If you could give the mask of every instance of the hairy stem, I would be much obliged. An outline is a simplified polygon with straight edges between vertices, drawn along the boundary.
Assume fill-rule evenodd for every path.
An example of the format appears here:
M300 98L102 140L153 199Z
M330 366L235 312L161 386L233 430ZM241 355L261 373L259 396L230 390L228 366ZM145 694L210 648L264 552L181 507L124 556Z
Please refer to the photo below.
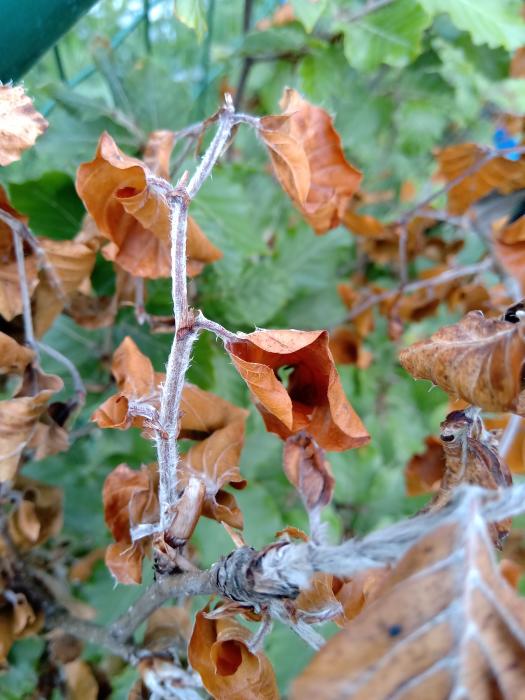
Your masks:
M192 346L198 335L199 327L188 308L186 250L188 206L191 200L199 191L226 146L236 119L231 97L227 95L225 104L219 115L219 123L217 131L187 187L185 174L170 196L171 216L171 261L172 295L175 329L173 341L167 365L166 378L162 391L159 420L160 428L157 432L157 446L159 477L160 524L162 530L169 529L174 515L174 508L178 500L178 476L177 472L178 458L177 442L180 405L186 373L190 362Z

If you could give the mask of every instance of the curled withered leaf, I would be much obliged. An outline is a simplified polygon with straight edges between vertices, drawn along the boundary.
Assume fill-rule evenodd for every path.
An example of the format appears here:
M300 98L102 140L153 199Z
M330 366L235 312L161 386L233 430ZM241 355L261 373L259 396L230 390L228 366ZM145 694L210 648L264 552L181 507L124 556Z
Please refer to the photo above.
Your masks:
M263 117L260 121L259 133L268 148L276 176L287 193L317 234L322 234L339 225L351 199L358 189L362 177L361 173L346 160L339 135L333 125L333 120L326 111L307 102L294 89L286 88L280 103L283 115Z
M405 481L407 494L411 496L427 493L438 489L446 468L445 457L441 440L437 437L431 435L425 438L425 450L421 453L415 454L410 460L405 468Z
M252 634L249 630L229 618L209 619L205 617L206 609L197 614L193 631L188 650L188 658L191 665L199 674L205 687L215 700L277 700L279 696L274 672L268 658L261 652L254 653L247 647Z
M9 515L8 526L10 538L20 551L26 551L43 543L60 532L63 518L62 505L62 493L60 489L23 476L18 474L12 488L19 496L16 505Z
M434 512L444 507L452 498L455 490L462 484L473 484L489 489L496 489L512 485L512 476L507 466L498 455L497 442L494 436L485 429L480 417L473 414L471 409L452 411L441 424L440 436L445 460L445 468L439 489L430 504L424 508L424 512ZM510 529L510 519L490 524L490 531L496 545L500 548Z
M525 159L522 155L518 161L510 160L504 157L491 158L475 171L463 178L448 191L448 212L453 215L462 214L468 210L472 204L494 191L505 195L525 187ZM463 175L486 157L486 151L474 143L466 143L445 147L437 156L439 169L437 174L448 183Z
M48 264L53 268L59 288L53 284L45 271L40 273L40 278L33 296L34 311L33 312L35 333L39 338L49 329L57 315L61 312L73 294L78 290L82 283L90 277L96 261L96 249L80 242L66 240L58 241L47 239L39 239L40 244L46 256Z
M525 360L525 326L521 323L514 324L503 320L485 318L481 312L472 311L456 324L442 328L428 339L416 343L400 352L400 363L415 379L427 379L440 387L452 397L458 397L485 410L500 412L510 412L525 415L525 395L523 391L523 367Z
M34 109L32 101L25 93L22 86L4 85L0 84L0 165L5 166L21 158L22 152L32 146L36 140L48 128L48 123L41 114Z
M27 366L32 360L34 356L34 352L29 348L23 346L18 343L12 338L4 333L0 332L0 375L5 374L22 374Z
M28 365L22 385L14 397L0 402L0 481L13 479L16 473L23 452L33 438L39 419L48 410L48 402L52 395L63 387L63 382L58 376L46 374Z
M525 681L525 604L500 576L491 543L477 504L467 503L456 510L453 516L424 536L408 551L382 585L380 596L341 631L329 640L293 685L290 697L294 700L412 700L418 698L467 698L474 700L521 697Z
M100 231L110 242L102 251L105 257L135 276L150 278L170 277L170 210L167 198L169 184L153 175L142 161L122 153L108 133L104 133L100 139L95 159L79 167L76 181L77 191ZM221 258L221 254L204 235L191 216L188 220L188 275L197 274L205 264Z
M324 452L307 433L301 432L286 439L283 456L284 471L290 482L295 486L304 502L306 508L310 510L325 506L331 501L335 484L330 464L325 458Z
M109 569L119 583L140 583L142 579L142 561L150 541L141 540L133 544L129 529L137 524L156 523L159 516L159 510L157 494L158 480L156 465L143 466L140 471L130 469L126 464L120 464L106 478L103 489L104 518L116 542L107 548L105 561Z
M126 429L132 426L137 427L143 427L145 417L154 418L159 406L160 398L159 387L164 375L154 371L151 361L141 352L135 342L127 335L113 354L111 369L118 388L119 393L107 399L92 415L92 419L100 428L113 428Z
M339 451L361 446L368 442L369 436L361 421L346 398L331 354L328 347L328 333L324 331L261 330L240 336L238 340L229 343L227 347L235 366L253 394L268 431L277 433L283 440L302 430L306 430L323 449Z

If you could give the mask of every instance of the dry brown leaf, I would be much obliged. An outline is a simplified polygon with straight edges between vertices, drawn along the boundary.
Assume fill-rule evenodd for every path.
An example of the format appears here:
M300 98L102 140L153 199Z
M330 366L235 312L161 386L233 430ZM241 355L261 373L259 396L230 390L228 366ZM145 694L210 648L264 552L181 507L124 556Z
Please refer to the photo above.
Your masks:
M470 175L464 178L448 191L448 210L450 214L457 215L465 213L473 204L493 191L506 195L525 187L525 157L521 156L520 160L512 161L504 157L493 158ZM445 147L438 155L438 176L442 178L449 183L462 175L485 157L487 151L472 142Z
M430 503L420 512L436 512L449 503L456 489L462 484L477 485L487 489L495 489L512 486L512 477L507 465L500 458L497 449L497 442L493 434L487 432L480 417L473 414L471 409L452 411L441 424L441 431L440 435L445 459L445 468L439 489ZM491 524L489 529L496 545L499 549L510 531L511 520L507 519L497 523Z
M402 294L380 303L380 310L387 317L394 316L404 322L418 322L436 313L441 303L448 299L451 294L460 286L460 280L453 280L440 284L430 284L431 280L447 271L447 265L438 265L431 268L427 268L418 274L418 280L422 281L429 280L429 286L407 295Z
M14 397L0 402L0 481L10 480L14 478L23 452L30 442L35 432L39 419L48 410L48 402L52 395L62 389L64 383L57 375L49 375L37 370L28 367L21 387Z
M9 594L0 595L0 669L4 670L8 667L7 656L13 643L17 640L37 634L42 628L44 621L44 616L42 612L36 613L31 606L23 592L15 593L10 590Z
M0 84L0 166L5 166L20 159L23 152L34 144L36 140L48 127L48 122L34 109L32 101L25 93L22 86L4 85Z
M170 238L170 210L166 196L168 183L154 176L141 161L122 153L108 133L104 133L100 139L95 159L80 166L77 172L77 191L99 230L110 242L102 251L104 256L135 276L150 278L169 277L171 273ZM188 275L197 274L204 265L222 257L221 252L207 239L191 216L188 220Z
M10 514L8 524L10 538L20 551L24 552L45 542L51 537L56 536L61 531L63 519L62 504L63 497L61 489L17 474L13 487L20 495L20 499Z
M210 620L205 617L206 609L197 614L192 635L188 649L188 658L191 665L199 674L205 687L215 700L278 700L279 696L275 676L270 662L262 652L252 653L247 645L251 637L250 631L232 620L224 618Z
M484 318L483 313L472 311L456 324L441 328L428 339L416 343L401 351L400 360L403 367L415 378L430 380L453 397L459 397L484 410L525 414L525 396L522 391L522 380L525 357L525 326L521 323L512 323L502 320Z
M257 22L256 27L259 31L264 31L276 26L282 26L296 20L292 5L288 2L284 2L278 6L270 18L264 18Z
M127 585L138 584L142 583L142 564L144 556L144 552L143 545L140 543L133 545L126 542L117 542L109 545L106 549L105 563L116 582Z
M143 159L144 163L152 173L168 181L170 180L170 159L175 143L176 133L169 130L157 130L150 133L143 151Z
M39 239L40 244L61 286L60 291L55 288L44 271L40 273L40 279L33 296L34 309L33 314L36 337L42 336L50 327L55 319L63 309L69 299L78 289L84 280L89 278L93 270L96 259L96 250L87 245L74 241L57 241L49 239Z
M307 433L301 432L288 438L285 443L283 457L284 471L291 484L296 488L304 502L306 508L310 510L325 506L331 501L335 484L335 480L332 474L330 463L325 459L324 452Z
M263 417L268 431L277 433L283 440L302 430L306 430L323 449L339 451L361 446L368 442L369 436L361 421L346 398L332 357L328 347L328 333L324 331L262 330L239 337L237 341L229 343L227 347L235 366L253 394L257 406ZM292 369L285 384L277 372Z
M27 365L31 363L34 357L34 352L29 348L22 346L9 336L4 333L0 332L0 375L5 374L23 374Z
M180 497L170 530L172 545L183 543L190 537L200 516L204 515L239 529L243 526L242 514L232 494L222 490L228 484L238 489L244 488L246 484L239 471L239 462L244 439L244 425L249 412L235 406L215 395L187 383L182 392L179 438L195 440L195 444L180 458ZM112 372L120 392L106 400L92 416L99 426L125 429L131 426L146 427L146 435L156 423L156 413L160 402L159 387L165 375L155 373L149 360L128 336L115 351L112 364ZM118 491L123 482L115 470L106 480L108 499L111 495L111 514L106 516L108 524L115 522L113 497ZM135 514L131 527L143 522L156 523L158 505L156 499L157 482L155 477L150 485L155 496L155 506L146 522L139 513ZM122 541L124 528L129 535L130 520L127 513L114 534L116 541ZM137 473L122 465L122 471L128 470L129 488L137 489ZM125 505L130 502L129 492L120 495ZM146 487L141 476L140 488ZM144 414L151 417L147 420L143 419Z
M423 537L406 554L383 584L380 596L339 633L330 639L292 686L291 700L407 700L457 698L476 700L522 697L525 684L525 603L500 576L491 543L477 505L469 501L439 527Z
M333 120L326 111L307 102L294 89L286 88L280 103L283 115L263 117L260 121L259 133L268 148L276 176L287 193L317 234L322 234L339 225L350 201L358 189L362 176L345 158L340 138L333 125Z
M358 214L350 207L344 214L342 222L346 228L359 237L359 245L363 252L376 262L382 264L390 263L399 259L400 236L403 230L401 226L396 222L384 224L373 216ZM409 259L423 252L425 244L424 232L436 223L432 218L424 217L415 217L407 224L406 251Z
M362 337L350 327L346 326L339 326L330 333L329 347L334 360L338 364L354 364L360 369L365 369L370 366L373 359L372 353L363 347Z
M162 652L174 647L178 647L186 651L186 647L191 635L192 629L192 623L187 609L179 606L159 607L148 619L146 630L144 636L143 644L147 649L157 653Z
M340 603L343 612L339 617L334 620L339 626L344 626L351 620L358 616L366 606L375 600L380 594L382 585L390 572L389 567L383 568L374 568L362 571L358 573L350 579L342 581L333 576L332 588L336 601Z
M77 659L65 664L63 668L66 682L67 694L68 700L97 700L99 691L99 685L89 664L85 661L81 659Z
M446 467L445 457L443 449L443 445L439 438L434 436L429 436L425 438L426 448L424 452L414 455L408 463L405 469L405 480L407 495L412 496L437 491Z
M105 548L99 547L89 552L76 560L69 570L69 580L76 582L86 582L91 578L94 568L99 561L104 561L105 555Z
M22 301L20 289L18 270L14 248L13 234L10 226L0 219L0 314L6 321L10 321L16 316L22 313ZM30 250L24 250L25 256L24 264L26 273L28 292L32 294L38 282L37 275L37 263ZM15 210L11 205L4 188L0 186L0 208L19 221L27 224L27 218Z
M525 419L521 419L519 428L516 432L512 441L505 455L505 461L508 465L512 473L521 474L525 473ZM485 426L490 430L496 432L499 436L503 433L508 424L510 416L484 419Z

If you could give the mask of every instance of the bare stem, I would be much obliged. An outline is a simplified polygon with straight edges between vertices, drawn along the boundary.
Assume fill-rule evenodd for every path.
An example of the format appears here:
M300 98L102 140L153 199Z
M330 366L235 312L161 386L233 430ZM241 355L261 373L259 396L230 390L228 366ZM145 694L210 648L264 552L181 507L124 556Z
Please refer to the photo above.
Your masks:
M209 175L216 162L222 153L228 141L233 125L237 122L242 120L236 118L233 103L230 95L227 94L225 105L219 117L219 126L214 137L189 183L187 188L187 192L189 199L193 199Z
M14 244L22 303L24 330L25 340L26 344L38 353L38 349L35 339L34 332L31 309L31 302L26 273L23 246L22 240L13 229L12 234Z
M41 342L38 342L38 347L57 362L63 365L67 369L71 376L76 396L77 396L77 404L83 404L86 396L86 389L78 370L71 360L55 349Z
M493 261L488 258L481 262L455 269L449 270L439 275L428 279L415 281L404 286L402 290L405 293L415 292L424 289L435 287L453 280L478 274L487 271L493 267ZM372 295L359 304L352 308L345 321L351 321L368 309L380 303L398 295L400 291L399 287Z
M206 570L180 574L165 578L152 584L130 607L127 611L110 626L109 631L114 638L123 642L129 639L137 628L158 608L170 598L212 594L216 590L212 582L211 570Z
M424 209L433 201L437 198L447 193L466 178L474 174L490 161L498 157L502 157L513 154L521 154L525 153L525 147L520 146L516 147L498 149L487 148L481 157L468 168L443 186L420 201L404 213L399 222L402 225L407 223L423 209Z
M522 421L522 417L513 413L510 417L501 437L498 448L499 453L502 459L506 458L515 439L521 429Z
M66 613L55 613L47 617L46 621L48 626L50 626L54 629L59 629L83 641L97 645L122 658L131 663L136 663L140 657L138 651L132 644L127 644L113 636L105 627L89 621L74 617Z
M0 209L0 220L4 221L10 228L13 234L18 236L30 246L38 261L39 268L43 270L47 277L57 296L64 304L68 301L60 281L52 265L49 261L45 252L39 243L36 237L24 223L4 210Z
M195 325L199 328L213 333L225 343L234 342L239 340L239 335L231 332L219 324L206 318L202 313L199 313L196 320Z

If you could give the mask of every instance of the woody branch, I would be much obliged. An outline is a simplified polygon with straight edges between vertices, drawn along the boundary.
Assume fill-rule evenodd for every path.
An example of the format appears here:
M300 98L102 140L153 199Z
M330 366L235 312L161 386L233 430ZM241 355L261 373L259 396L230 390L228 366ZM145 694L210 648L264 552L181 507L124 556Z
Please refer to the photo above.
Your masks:
M235 113L231 97L226 94L225 103L218 115L218 128L198 167L189 181L186 172L175 188L168 194L171 214L171 261L172 295L175 330L167 365L166 377L162 392L156 443L157 449L159 477L160 527L163 532L169 529L178 499L178 452L177 443L180 406L186 373L190 362L192 347L201 329L208 329L225 341L235 337L218 324L207 320L200 314L196 315L188 308L186 256L188 206L209 176L215 164L227 146L234 125L243 122L254 126L258 122L257 118Z

